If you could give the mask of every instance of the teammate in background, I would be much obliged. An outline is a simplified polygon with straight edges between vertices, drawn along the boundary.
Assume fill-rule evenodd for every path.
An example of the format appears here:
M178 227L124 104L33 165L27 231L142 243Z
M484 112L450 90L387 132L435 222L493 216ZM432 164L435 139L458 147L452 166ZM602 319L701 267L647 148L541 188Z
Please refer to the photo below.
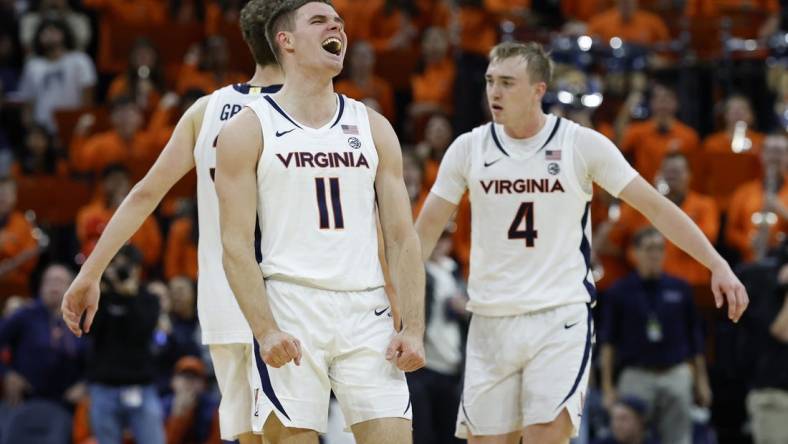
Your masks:
M258 425L271 442L318 443L317 433L326 431L330 391L334 392L358 443L411 443L411 409L404 371L412 371L424 366L424 270L403 179L400 144L389 122L361 103L334 93L332 80L342 69L347 40L343 22L328 1L290 0L274 13L265 32L287 77L281 92L255 101L226 124L219 137L216 181L219 198L225 273L259 344L258 362L264 392ZM386 254L396 294L400 297L404 327L398 334L385 314L389 309L377 247L376 206L379 213ZM252 250L256 216L260 223L261 243L256 255Z
M222 268L218 202L213 182L216 161L215 146L219 130L232 116L261 94L277 92L283 82L283 74L265 38L265 23L281 0L252 0L242 9L240 21L243 34L256 62L255 74L247 83L226 86L196 101L180 119L169 141L150 171L132 190L112 218L64 298L62 306L63 316L72 332L78 336L90 329L99 301L99 280L111 259L125 242L133 235L147 216L151 214L170 188L192 169L197 169L197 194L200 236L198 250L198 315L204 343L209 345L222 398L219 409L221 435L224 440L240 439L241 444L261 442L261 438L252 434L252 417L254 413L254 398L259 391L252 351L252 333L235 300ZM84 325L80 326L80 317L86 313Z
M444 156L436 182L416 223L421 240L423 257L427 257L467 188L472 206L472 244L468 310L474 314L469 331L464 391L458 417L457 436L468 436L470 443L518 443L522 435L526 443L566 443L577 432L582 414L593 336L591 309L596 296L590 266L590 202L593 182L643 213L666 237L712 271L712 288L718 308L727 297L730 319L737 321L749 302L745 291L738 279L701 232L681 210L657 192L633 170L613 144L598 132L541 111L541 101L552 73L552 62L538 43L501 43L490 52L486 92L494 122L486 124L458 137Z

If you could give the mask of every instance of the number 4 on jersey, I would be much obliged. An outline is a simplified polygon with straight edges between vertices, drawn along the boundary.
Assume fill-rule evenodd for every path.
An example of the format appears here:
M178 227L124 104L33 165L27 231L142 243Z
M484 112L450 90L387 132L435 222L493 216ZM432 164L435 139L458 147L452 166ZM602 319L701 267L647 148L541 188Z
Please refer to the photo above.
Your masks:
M508 232L508 239L525 239L526 247L534 247L534 240L538 237L538 233L534 228L534 206L533 202L523 202L520 206L517 212ZM524 225L524 229L520 228Z

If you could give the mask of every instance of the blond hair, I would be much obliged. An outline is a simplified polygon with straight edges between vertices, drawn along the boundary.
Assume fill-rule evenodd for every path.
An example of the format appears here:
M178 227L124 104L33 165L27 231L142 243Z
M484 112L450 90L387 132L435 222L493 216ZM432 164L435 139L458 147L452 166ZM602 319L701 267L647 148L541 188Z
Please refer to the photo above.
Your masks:
M541 44L534 42L504 42L497 45L490 51L489 56L490 62L495 62L515 57L522 57L527 63L526 70L532 83L543 82L549 85L553 74L553 63L550 57Z

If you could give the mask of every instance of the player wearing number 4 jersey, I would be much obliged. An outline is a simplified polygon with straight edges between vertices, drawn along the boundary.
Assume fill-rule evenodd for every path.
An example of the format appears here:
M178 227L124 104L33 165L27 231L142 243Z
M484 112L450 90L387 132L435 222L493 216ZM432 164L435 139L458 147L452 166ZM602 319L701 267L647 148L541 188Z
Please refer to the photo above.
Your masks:
M262 94L277 92L283 80L283 75L264 36L265 23L281 1L252 0L241 11L241 28L256 61L256 72L247 84L226 86L195 102L179 121L170 140L152 168L134 188L121 205L103 233L95 249L83 266L63 299L63 315L70 329L79 336L83 331L79 324L81 315L87 312L84 330L89 330L99 299L99 279L111 259L178 180L195 167L197 174L197 197L199 220L198 277L198 315L204 343L209 345L217 380L222 397L219 409L221 437L227 440L239 439L242 444L260 443L262 438L252 435L252 421L255 410L255 398L261 398L262 388L253 352L251 331L236 302L222 268L218 202L213 181L216 163L216 139L222 126L246 105Z
M596 294L590 270L591 231L589 210L593 182L640 210L661 232L713 272L712 287L719 307L727 297L730 318L737 321L749 302L740 282L690 219L637 175L613 144L597 132L541 111L541 102L551 75L552 63L539 44L503 43L491 50L486 92L494 121L458 137L445 154L437 179L416 223L426 259L465 191L469 192L472 210L472 238L468 309L474 314L469 331L464 388L457 423L457 435L475 443L515 443L523 441L543 444L566 443L577 432L582 414L594 335L591 313Z
M219 197L224 268L236 298L258 341L263 395L256 425L270 442L318 443L317 433L326 431L330 392L335 393L349 427L360 444L409 443L411 408L404 372L424 366L423 331L424 271L403 178L400 146L388 121L362 104L333 92L332 78L342 70L346 41L342 20L328 1L290 0L274 13L265 31L287 78L280 92L254 101L223 127L218 140L216 182ZM393 285L401 300L404 327L398 334L385 314L388 305L378 250L376 216L378 212ZM252 248L257 219L261 236L257 262Z

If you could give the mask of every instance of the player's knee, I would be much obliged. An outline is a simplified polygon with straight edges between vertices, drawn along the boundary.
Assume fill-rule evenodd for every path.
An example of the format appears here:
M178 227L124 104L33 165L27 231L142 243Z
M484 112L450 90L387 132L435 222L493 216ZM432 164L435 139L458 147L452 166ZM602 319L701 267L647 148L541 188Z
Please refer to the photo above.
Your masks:
M568 444L572 436L573 430L573 425L568 411L565 408L554 420L548 423L530 425L525 429L524 436L526 442L535 442L549 444Z
M263 435L265 438L264 443L276 444L285 440L289 443L298 444L318 444L318 433L314 430L289 427L285 426L274 413L271 413L267 419L263 427Z

